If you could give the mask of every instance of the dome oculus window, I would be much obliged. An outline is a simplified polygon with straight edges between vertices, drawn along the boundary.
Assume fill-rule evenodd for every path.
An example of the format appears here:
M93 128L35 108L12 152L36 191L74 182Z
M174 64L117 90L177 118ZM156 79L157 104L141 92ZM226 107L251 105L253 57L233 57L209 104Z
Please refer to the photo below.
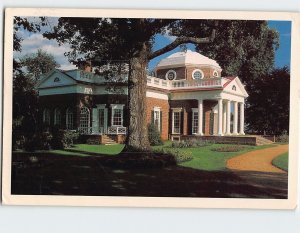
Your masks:
M215 77L218 77L219 76L218 71L215 70L213 73L214 78Z
M176 72L173 70L169 70L166 74L166 78L169 80L175 80L176 78Z
M192 74L193 79L202 79L204 76L203 72L201 70L197 69L198 70L194 70Z

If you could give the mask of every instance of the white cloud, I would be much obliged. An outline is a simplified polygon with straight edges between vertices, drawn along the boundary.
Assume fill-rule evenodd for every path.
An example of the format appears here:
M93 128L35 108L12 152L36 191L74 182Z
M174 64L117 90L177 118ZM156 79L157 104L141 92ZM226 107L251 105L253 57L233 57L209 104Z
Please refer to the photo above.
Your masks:
M64 67L70 69L72 69L77 68L69 62L66 56L64 56L64 53L69 51L71 50L69 44L64 44L60 46L58 44L55 40L49 40L45 38L44 38L42 34L38 33L31 34L26 37L24 33L20 35L23 36L23 41L21 42L22 50L21 52L14 52L14 56L15 58L19 58L27 54L31 54L36 53L38 49L41 49L46 52L53 55L57 63L61 64L61 68Z

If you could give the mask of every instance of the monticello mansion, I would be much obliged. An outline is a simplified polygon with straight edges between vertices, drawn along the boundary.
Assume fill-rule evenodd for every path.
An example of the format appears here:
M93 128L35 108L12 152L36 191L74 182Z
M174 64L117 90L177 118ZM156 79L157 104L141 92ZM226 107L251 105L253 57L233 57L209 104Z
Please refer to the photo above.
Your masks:
M196 52L188 50L183 52L177 52L161 60L156 66L152 75L147 77L147 88L146 92L147 100L147 123L153 122L161 134L163 140L174 140L189 136L207 137L212 136L225 136L244 135L244 103L248 95L242 83L238 77L222 77L222 69L217 62ZM42 122L50 126L58 125L66 129L75 130L84 135L109 135L121 141L126 137L128 124L126 119L128 113L127 90L127 81L115 83L121 91L116 92L107 87L111 85L107 79L94 73L91 66L86 65L78 69L65 71L57 69L50 72L41 79L38 86L40 110Z

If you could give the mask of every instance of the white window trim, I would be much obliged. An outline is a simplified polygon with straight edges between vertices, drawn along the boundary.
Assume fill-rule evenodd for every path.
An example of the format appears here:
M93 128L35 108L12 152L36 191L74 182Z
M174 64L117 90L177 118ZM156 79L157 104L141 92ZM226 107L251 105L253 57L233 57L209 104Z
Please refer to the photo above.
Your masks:
M54 111L54 125L56 125L61 124L61 112L59 108L55 108ZM60 123L59 121L58 123L58 112L60 116L59 115L60 120L59 118Z
M43 123L48 124L50 125L51 119L50 114L50 110L47 108L45 108L43 112ZM49 120L49 122L46 122L46 115L49 115L47 117Z
M168 80L171 81L176 80L177 76L177 74L175 70L170 70L166 73L165 77L167 81ZM170 80L168 78L169 73L173 73L174 75L174 79Z
M194 131L193 133L194 123L194 119L195 121L194 114L195 112L199 114L198 108L192 108L192 134L198 134L198 128L195 133ZM197 118L196 118L197 120L199 119Z
M195 80L200 80L204 78L204 74L202 70L200 69L197 69L193 70L192 74L192 78ZM198 71L201 73L202 77L203 78L198 79L194 78L194 76L195 72L199 72Z
M79 123L80 127L82 127L81 124L81 118L80 117L82 109L86 109L87 111L88 116L87 127L88 129L90 126L90 110L86 107L82 107L80 110L79 119Z
M70 109L72 108L67 108L66 113L66 127L68 130L72 130L74 127L74 114L73 110ZM70 123L69 122L69 118L68 117L71 112L72 118L72 124L71 128L68 127Z
M123 104L111 104L110 106L112 110L111 115L111 126L116 127L123 127L123 120L124 122L123 116L124 114L123 109L125 105ZM121 125L114 125L113 122L114 111L118 109L121 110Z
M174 132L174 113L177 112L181 113L182 112L182 108L172 108L172 134L179 134L177 135L181 134L181 132L177 133ZM179 130L181 127L181 117L180 115Z
M153 122L155 126L155 115L157 111L158 113L158 129L157 129L160 133L161 124L160 126L161 122L161 121L160 117L161 119L161 113L160 115L161 109L160 107L155 107L153 108L154 114L153 118L154 122Z

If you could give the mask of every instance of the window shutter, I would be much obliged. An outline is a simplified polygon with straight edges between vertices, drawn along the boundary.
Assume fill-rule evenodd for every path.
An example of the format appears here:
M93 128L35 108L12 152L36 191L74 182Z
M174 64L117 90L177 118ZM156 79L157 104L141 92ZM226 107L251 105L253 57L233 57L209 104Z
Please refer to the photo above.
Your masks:
M160 111L160 134L162 131L162 111Z
M151 114L151 123L154 124L155 123L154 120L154 111L152 109Z
M184 110L182 110L180 116L181 117L180 122L180 134L183 134L184 130L183 131L184 127Z

